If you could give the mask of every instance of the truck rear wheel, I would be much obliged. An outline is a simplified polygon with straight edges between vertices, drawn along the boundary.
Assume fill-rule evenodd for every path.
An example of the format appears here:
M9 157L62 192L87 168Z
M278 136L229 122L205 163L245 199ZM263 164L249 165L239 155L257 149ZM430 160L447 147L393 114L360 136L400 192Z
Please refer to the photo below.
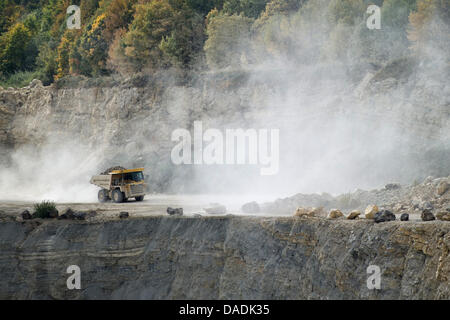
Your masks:
M136 196L135 199L137 201L143 201L144 197L143 195L141 196Z
M115 189L112 193L112 198L115 203L119 203L123 202L124 198L124 195L119 189Z
M107 190L103 189L101 190L99 190L98 194L98 198L99 202L103 203L107 201L109 199L108 192Z

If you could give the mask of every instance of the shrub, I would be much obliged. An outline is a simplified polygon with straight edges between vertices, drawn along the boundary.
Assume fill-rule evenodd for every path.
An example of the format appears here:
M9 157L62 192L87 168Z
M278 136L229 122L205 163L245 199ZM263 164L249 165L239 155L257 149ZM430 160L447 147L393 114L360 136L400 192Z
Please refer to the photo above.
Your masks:
M34 71L19 71L9 76L5 79L0 80L0 86L5 87L5 88L10 87L19 88L27 86L33 79L38 78L39 78L39 73Z
M34 209L35 211L33 215L34 217L39 218L53 218L57 216L58 214L55 203L51 201L43 201L40 203L38 203L34 205Z
M246 51L251 40L251 26L254 20L241 15L236 15L218 14L220 15L208 17L207 34L208 38L205 44L204 48L208 65L212 68L223 68L231 65L232 66L239 65L242 55L248 53Z

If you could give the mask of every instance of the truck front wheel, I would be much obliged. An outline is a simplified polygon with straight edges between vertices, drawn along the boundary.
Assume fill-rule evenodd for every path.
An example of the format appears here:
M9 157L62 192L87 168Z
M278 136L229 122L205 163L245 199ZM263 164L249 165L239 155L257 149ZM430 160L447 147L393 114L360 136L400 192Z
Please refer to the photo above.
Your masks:
M99 202L103 203L107 201L109 198L107 190L103 189L101 190L99 190L98 194L98 198Z
M115 203L119 203L123 202L124 198L124 194L118 189L115 189L112 193L112 197Z
M144 197L145 196L136 196L135 199L137 201L143 201Z

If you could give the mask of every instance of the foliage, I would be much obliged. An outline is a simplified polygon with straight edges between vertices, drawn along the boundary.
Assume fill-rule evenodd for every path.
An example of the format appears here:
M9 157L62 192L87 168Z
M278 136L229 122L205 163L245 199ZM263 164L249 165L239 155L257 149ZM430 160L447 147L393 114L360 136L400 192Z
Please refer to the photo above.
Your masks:
M79 40L78 51L73 50L71 66L72 70L72 73L76 73L86 75L93 75L95 76L105 74L107 73L106 64L108 45L106 38L103 35L105 30L106 24L105 25L106 14L101 14L94 19L94 21L87 26L84 32Z
M408 32L408 38L413 44L413 49L417 52L421 53L427 50L426 47L428 47L428 51L435 49L448 53L450 49L450 4L448 0L419 0L417 4L417 11L412 12L409 17L410 26Z
M238 15L241 14L245 15L246 17L257 18L260 14L265 8L269 0L225 0L223 7L224 12L231 15L236 14Z
M206 32L208 37L204 48L208 65L212 68L222 68L231 65L236 66L241 60L242 55L245 54L245 48L250 41L251 33L251 26L254 20L241 15L235 15L220 14L220 15L209 17L209 21Z
M114 34L117 30L126 29L133 18L135 0L113 0L107 7L105 14L105 22L104 35L107 41L110 42L113 40Z
M328 8L330 13L329 12L329 17L330 21L336 24L355 25L360 18L365 14L367 7L363 0L331 0Z
M0 36L0 72L7 74L13 73L18 70L25 70L29 67L26 63L27 55L30 50L30 46L29 46L32 36L31 32L24 24L19 22L14 25L6 32Z
M37 218L51 218L53 213L54 214L58 212L57 211L55 203L50 201L41 201L43 202L34 204L34 212L33 216Z
M186 75L194 69L238 67L242 65L274 58L280 61L292 60L296 63L307 64L322 61L338 61L345 64L355 61L380 65L406 57L412 54L426 59L445 58L450 50L450 1L444 0L201 0L0 0L0 75L2 83L10 85L23 85L32 75L47 84L68 75L76 76L99 77L114 73L129 74L139 71L154 73L170 69L176 74ZM381 30L368 30L365 24L367 17L367 6L372 3L381 7L382 26ZM81 30L66 30L67 7L73 4L81 7Z
M28 85L33 79L38 78L38 76L37 72L31 71L19 71L9 76L5 79L0 80L0 86L7 88L8 87L23 87Z
M165 37L170 36L175 24L174 18L175 12L167 0L153 0L147 3L136 5L136 10L133 21L128 31L123 40L124 52L126 56L130 60L137 70L139 70L144 67L150 67L152 70L162 65L162 52L159 47L161 40Z

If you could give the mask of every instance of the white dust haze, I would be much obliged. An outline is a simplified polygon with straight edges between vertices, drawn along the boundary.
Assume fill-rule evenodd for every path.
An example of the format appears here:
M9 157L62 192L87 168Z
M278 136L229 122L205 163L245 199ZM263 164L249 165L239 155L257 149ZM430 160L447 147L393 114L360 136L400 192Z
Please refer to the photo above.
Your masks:
M52 200L60 202L96 202L97 188L89 184L90 176L106 169L105 165L144 166L148 171L148 182L158 192L237 195L250 199L272 198L300 193L346 193L358 188L365 189L379 188L390 182L412 183L429 175L450 175L450 126L449 115L450 87L448 35L436 42L431 42L423 49L421 62L415 65L411 76L398 80L379 82L385 86L372 91L360 86L365 76L371 77L386 64L374 67L364 55L363 45L356 36L356 32L364 32L365 22L361 16L359 28L334 27L330 25L326 10L304 8L310 11L306 20L299 15L293 15L290 22L295 28L286 34L281 32L280 25L275 23L269 25L275 38L284 37L285 49L258 42L241 44L244 59L240 70L227 69L205 73L202 85L197 88L176 87L171 89L175 93L159 104L168 108L155 116L139 117L139 113L124 121L122 126L140 130L129 135L134 147L129 144L122 145L121 156L106 158L103 150L109 147L110 141L95 145L78 137L62 140L55 131L48 134L48 142L41 146L21 146L11 154L11 166L0 169L0 200ZM220 129L224 134L226 129L279 129L279 172L274 175L261 177L259 165L175 165L170 162L170 150L177 143L170 141L172 131L178 128L190 129L194 121L203 121L204 130L209 128ZM205 85L214 73L246 73L246 80L236 89L222 89ZM411 51L406 46L378 47L374 48L391 59L411 56ZM145 128L158 128L158 136L147 134ZM398 33L386 31L395 41ZM88 122L78 126L90 126ZM212 102L207 104L208 96Z

